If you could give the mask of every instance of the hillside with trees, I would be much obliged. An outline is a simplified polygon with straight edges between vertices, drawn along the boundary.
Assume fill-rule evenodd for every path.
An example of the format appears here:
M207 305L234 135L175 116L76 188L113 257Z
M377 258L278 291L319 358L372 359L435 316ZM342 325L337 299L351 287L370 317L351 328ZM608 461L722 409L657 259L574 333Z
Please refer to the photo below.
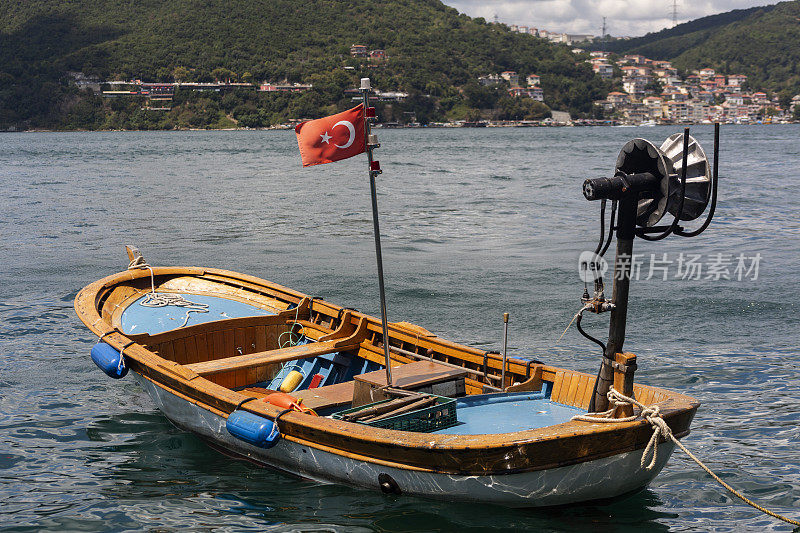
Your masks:
M352 105L344 90L355 87L360 76L371 76L374 86L384 91L405 91L409 98L382 111L391 114L414 113L420 122L446 119L492 117L540 118L549 113L548 107L510 98L504 89L477 86L477 76L514 70L523 78L532 73L540 75L547 106L579 115L591 113L593 100L603 98L609 89L570 48L509 31L507 27L468 17L436 0L335 1L331 0L85 0L28 0L24 2L0 0L0 127L77 129L265 126L294 118L314 118ZM67 72L78 72L108 80L138 79L155 82L210 81L221 77L242 82L278 81L311 83L314 89L300 94L266 94L240 88L225 94L197 94L192 91L177 90L171 112L147 111L138 102L105 99L71 85ZM376 65L350 57L350 46L355 43L386 51L387 60Z
M741 73L747 75L751 87L779 93L784 99L800 92L800 0L795 0L774 5L734 11L699 19L635 39L615 41L607 44L607 50L622 54L640 54L653 59L671 60L675 66L686 71L706 67L713 68L724 74Z
M717 32L721 30L729 24L741 21L754 14L772 10L775 5L734 10L697 19L655 32L648 33L644 36L627 39L621 39L609 42L604 45L606 50L611 52L629 54L639 54L657 60L671 60L688 50L704 43Z

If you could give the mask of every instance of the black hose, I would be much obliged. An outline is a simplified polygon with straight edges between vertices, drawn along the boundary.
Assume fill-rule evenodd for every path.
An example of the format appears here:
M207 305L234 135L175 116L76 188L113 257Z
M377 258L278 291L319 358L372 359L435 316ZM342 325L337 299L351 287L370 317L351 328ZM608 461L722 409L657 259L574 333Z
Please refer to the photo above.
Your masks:
M605 357L606 348L605 344L601 341L593 337L584 331L581 325L582 315L583 314L579 313L576 322L576 326L579 332L586 338L600 346L603 352Z
M712 181L712 196L708 216L702 225L696 230L692 231L676 230L675 233L680 236L687 237L693 237L698 235L704 231L708 226L713 218L715 211L717 200L718 171L719 149L719 133L720 127L719 123L715 123L714 142L714 155Z
M582 313L579 313L576 322L576 327L581 334L586 338L599 345L602 350L603 360L602 364L606 364L605 360L606 354L606 347L604 343L585 332L581 326ZM597 390L599 379L600 378L596 377L594 383L592 394L590 398L590 402L589 411L594 411L595 398Z
M600 239L594 253L598 255L603 246L605 238L605 219L606 199L601 199L600 222Z
M607 238L606 242L604 246L600 252L600 257L604 256L609 247L613 237L614 227L616 221L617 201L613 199L612 203L611 214L609 229Z

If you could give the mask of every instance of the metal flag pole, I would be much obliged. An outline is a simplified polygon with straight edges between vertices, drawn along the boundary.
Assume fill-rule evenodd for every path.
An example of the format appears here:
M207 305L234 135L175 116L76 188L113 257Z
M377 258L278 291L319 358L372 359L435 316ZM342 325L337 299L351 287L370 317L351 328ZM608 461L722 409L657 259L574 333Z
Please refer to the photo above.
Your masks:
M373 160L373 149L379 147L375 137L371 135L371 119L375 117L374 110L369 105L369 95L371 88L370 78L361 78L360 88L363 98L364 133L365 149L368 160L375 244L380 296L381 314L387 386L392 387L387 314L381 246L375 178L381 172L379 162Z
M507 362L507 355L508 333L509 312L508 314L507 312L503 314L504 326L503 349L502 369L501 374L501 388L504 393L506 390L506 380L505 378Z

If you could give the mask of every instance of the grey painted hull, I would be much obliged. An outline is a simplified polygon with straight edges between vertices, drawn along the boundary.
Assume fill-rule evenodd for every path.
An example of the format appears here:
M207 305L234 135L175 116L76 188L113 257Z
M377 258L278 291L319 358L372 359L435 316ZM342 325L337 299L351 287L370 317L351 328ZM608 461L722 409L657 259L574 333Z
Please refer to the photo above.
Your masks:
M177 426L192 432L210 441L216 446L242 457L293 474L318 481L341 483L380 491L378 476L385 473L396 481L402 493L451 501L472 501L518 507L552 506L610 498L635 491L645 487L663 468L675 446L669 441L658 446L658 460L654 468L648 471L640 466L643 449L573 465L538 471L499 475L473 476L442 474L402 469L358 460L283 439L270 449L255 447L233 437L225 430L226 419L181 398L134 374L140 384L167 418Z

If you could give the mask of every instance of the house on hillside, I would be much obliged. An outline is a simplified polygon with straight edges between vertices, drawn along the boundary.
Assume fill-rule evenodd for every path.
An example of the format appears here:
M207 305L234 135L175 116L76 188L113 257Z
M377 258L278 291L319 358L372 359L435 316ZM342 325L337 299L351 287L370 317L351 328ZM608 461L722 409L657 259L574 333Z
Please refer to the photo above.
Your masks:
M525 88L517 86L518 87L511 87L508 92L509 95L513 97L526 97L531 98L538 101L543 101L543 90L539 87L531 87Z
M350 53L352 57L368 57L368 53L366 45L356 44L352 44L350 48Z
M711 105L714 101L714 92L703 90L698 92L694 95L696 99Z
M689 107L686 102L668 101L663 107L664 113L664 117L670 120L678 122L685 122L689 120Z
M312 89L313 85L312 84L286 83L275 83L266 81L261 83L258 90L261 92L294 92L292 93L303 92Z
M592 65L593 71L599 76L604 79L611 79L613 76L613 66L607 63L596 63Z
M626 55L622 58L629 63L637 65L643 65L647 63L647 58L643 56L639 55Z
M744 106L744 98L742 94L738 93L725 94L725 103L731 106Z
M478 79L478 83L482 86L493 86L499 84L503 79L497 74L490 74L488 75L480 76Z
M648 118L653 120L657 120L662 118L663 114L663 102L662 98L655 96L648 96L644 98L642 103L648 112Z
M740 87L745 84L747 80L747 75L735 74L728 76L728 85L735 87Z
M607 97L607 101L614 106L624 105L630 103L630 97L628 94L620 92L610 92Z
M500 76L505 80L508 81L511 87L519 87L519 78L518 74L514 71L503 71Z
M625 92L637 99L643 97L645 93L645 88L647 84L644 80L639 77L634 78L628 78L623 81L623 88Z

